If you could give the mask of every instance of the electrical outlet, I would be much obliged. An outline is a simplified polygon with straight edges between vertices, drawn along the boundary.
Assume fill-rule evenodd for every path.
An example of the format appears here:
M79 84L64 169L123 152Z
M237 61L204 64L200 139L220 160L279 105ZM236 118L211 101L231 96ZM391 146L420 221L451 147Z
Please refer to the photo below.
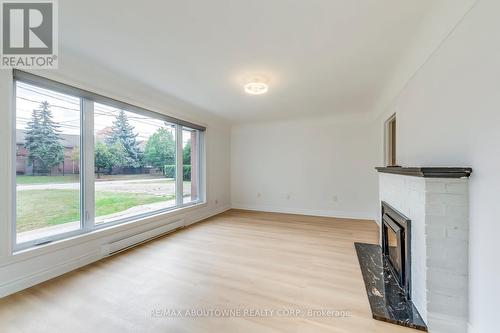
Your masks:
M286 196L286 200L290 200L291 196L292 195L288 194Z
M259 191L257 194L258 199L259 198L261 197L261 193Z
M215 205L218 205L218 199L215 200Z
M338 196L337 195L333 195L332 200L334 202L338 202Z

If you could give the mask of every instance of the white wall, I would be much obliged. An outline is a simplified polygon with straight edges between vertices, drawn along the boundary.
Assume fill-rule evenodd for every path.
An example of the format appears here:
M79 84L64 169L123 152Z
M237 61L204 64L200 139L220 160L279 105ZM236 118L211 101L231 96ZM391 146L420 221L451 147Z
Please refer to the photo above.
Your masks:
M10 234L11 226L12 202L11 189L14 170L11 168L13 116L11 107L12 95L12 73L8 70L0 70L0 157L0 232L0 297L30 286L89 263L98 260L102 257L100 250L101 245L123 238L138 232L181 220L185 226L230 208L229 159L230 147L229 143L230 135L229 125L219 118L150 89L100 67L93 66L91 62L77 58L69 52L60 52L60 70L43 71L36 73L62 82L153 110L207 126L206 140L206 204L179 210L140 221L90 233L75 239L56 242L14 255L11 254Z
M368 122L358 119L344 119L332 117L317 118L252 124L233 127L231 131L231 186L232 206L238 208L315 215L357 218L375 218L378 208L377 175L374 169L377 163L378 145L375 128Z
M500 22L499 18L500 4L499 0L479 0L455 30L407 85L394 103L389 113L398 111L398 162L405 166L470 166L474 169L470 182L470 247L469 320L472 333L498 333L498 300L500 296L500 269L497 246L500 229L500 175ZM380 130L381 121L376 125Z

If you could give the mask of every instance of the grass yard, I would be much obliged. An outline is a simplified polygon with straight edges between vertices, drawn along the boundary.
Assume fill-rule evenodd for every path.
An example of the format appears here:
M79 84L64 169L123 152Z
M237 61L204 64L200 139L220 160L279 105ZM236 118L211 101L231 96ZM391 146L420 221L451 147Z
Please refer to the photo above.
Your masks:
M131 193L102 192L98 191L95 193L96 207L96 217L103 216L127 210L132 207L171 200L175 198L175 195L158 196L149 194Z
M16 181L18 185L25 185L48 184L52 184L73 183L79 183L79 175L54 176L38 176L16 175Z
M40 176L20 175L16 175L16 181L18 185L28 185L51 184L78 183L80 180L78 175L52 176ZM95 180L96 182L105 181L125 181L130 180L139 181L136 183L147 183L151 180L155 180L161 183L172 183L176 181L171 178L167 178L155 176L141 174L139 175L102 175L98 178L96 174ZM140 182L140 180L144 180L144 182Z
M49 226L54 225L77 221L80 219L79 190L54 190L26 190L17 192L17 232L27 231ZM102 216L123 211L136 206L171 200L175 198L175 195L157 196L148 194L130 193L104 192L96 192L96 216Z

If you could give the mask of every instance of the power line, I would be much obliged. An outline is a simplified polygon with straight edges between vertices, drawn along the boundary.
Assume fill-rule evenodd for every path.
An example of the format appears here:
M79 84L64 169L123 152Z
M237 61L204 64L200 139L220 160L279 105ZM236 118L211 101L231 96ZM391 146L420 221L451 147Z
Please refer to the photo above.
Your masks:
M65 102L72 103L77 103L79 102L74 100L79 100L79 97L67 95L58 92L45 89L30 85L24 86L25 84L22 85L18 85L18 89L19 88L39 94L49 97L51 97ZM60 98L62 97L66 97L66 99ZM33 88L28 88L28 87L32 87Z
M49 106L52 107L58 108L65 109L72 111L76 111L80 112L80 109L75 109L67 107L49 103ZM24 97L17 96L18 99L20 99L35 103L39 104L43 103L42 102L34 100Z
M61 98L62 97L66 97L70 99L75 99L78 97L75 97L54 92L34 86L18 83L18 88L20 88L47 97L67 103L73 104L76 102ZM158 119L136 115L130 111L122 110L127 113L127 118L144 125L157 126L158 128L165 127L164 122ZM114 113L120 110L111 106L99 103L94 104L94 117L100 116L117 117L112 113ZM80 112L80 108L76 109L56 104L50 104L51 107L63 109L71 111ZM17 95L17 98L38 104L42 102ZM59 123L70 122L74 120L60 121ZM26 113L31 111L24 109ZM28 88L33 86L33 89ZM156 123L161 122L162 124Z

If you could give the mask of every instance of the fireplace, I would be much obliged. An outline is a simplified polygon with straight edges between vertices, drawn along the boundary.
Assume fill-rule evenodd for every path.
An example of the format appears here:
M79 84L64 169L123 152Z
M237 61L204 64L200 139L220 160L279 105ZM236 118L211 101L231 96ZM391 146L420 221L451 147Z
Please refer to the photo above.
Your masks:
M428 326L431 332L466 332L468 327L467 315L468 309L467 277L468 273L467 257L468 245L468 179L472 172L472 168L450 167L376 167L379 172L381 210L380 223L381 244L355 243L356 250L373 318L379 320L426 331ZM432 200L432 205L426 204Z
M388 263L388 265L400 286L404 290L406 299L411 299L411 235L410 220L385 202L382 202L382 226L381 230L382 234L382 252Z

